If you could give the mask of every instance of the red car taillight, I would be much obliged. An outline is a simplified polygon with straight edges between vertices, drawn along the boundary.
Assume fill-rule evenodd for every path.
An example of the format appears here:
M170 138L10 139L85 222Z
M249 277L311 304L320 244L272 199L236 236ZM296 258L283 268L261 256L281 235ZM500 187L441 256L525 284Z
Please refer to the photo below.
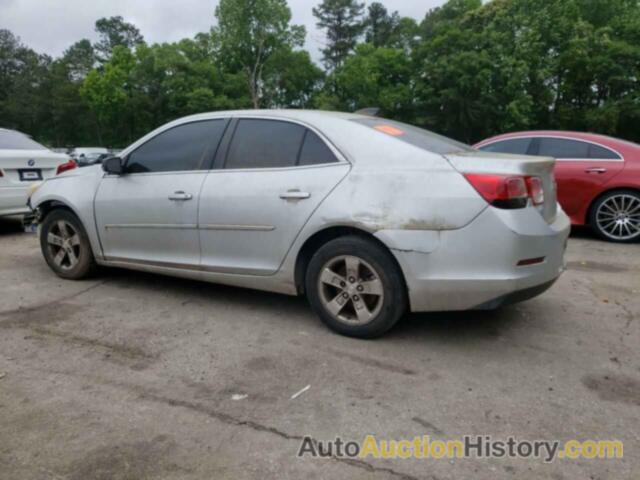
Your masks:
M56 175L58 175L66 171L68 171L77 168L77 164L74 160L70 159L69 161L65 163L58 166L56 171Z
M498 208L507 209L516 209L526 207L530 198L535 206L544 203L544 193L541 179L539 177L521 176L512 176L489 174L465 174L464 176L485 200L491 205Z

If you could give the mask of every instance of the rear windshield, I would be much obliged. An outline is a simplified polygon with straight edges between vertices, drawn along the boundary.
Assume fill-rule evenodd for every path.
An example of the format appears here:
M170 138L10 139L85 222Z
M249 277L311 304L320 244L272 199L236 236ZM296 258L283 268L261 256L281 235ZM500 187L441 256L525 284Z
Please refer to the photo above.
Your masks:
M378 118L365 118L352 120L356 122L370 127L384 134L395 137L410 144L433 153L441 155L467 151L474 151L471 147L465 144L437 134L427 130L399 122Z
M22 133L10 130L0 130L0 149L29 150L45 150L46 148L40 144L34 141Z

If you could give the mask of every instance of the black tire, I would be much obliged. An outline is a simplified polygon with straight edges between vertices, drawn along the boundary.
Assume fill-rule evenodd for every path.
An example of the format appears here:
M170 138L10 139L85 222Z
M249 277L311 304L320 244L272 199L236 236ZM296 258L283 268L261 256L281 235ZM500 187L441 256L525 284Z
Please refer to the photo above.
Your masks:
M313 310L329 328L345 336L367 339L381 336L395 325L407 310L407 296L405 284L401 271L392 255L382 246L371 240L354 235L335 239L322 246L313 256L308 266L305 277L305 292ZM342 286L321 282L321 276L327 265L338 265L344 260L344 269L341 274L335 276L334 280L344 279L347 285L344 289ZM353 277L348 275L346 258L353 262L354 256L361 261L357 270L360 274L354 284L348 284ZM371 279L376 282L376 290L383 294L360 294L359 299L355 287L364 289L367 284L372 285ZM335 302L327 302L335 295L334 300L347 302L345 308L334 315L328 308ZM364 311L372 317L364 323L356 324L352 322L359 322L363 304L367 307ZM347 300L337 299L341 295L348 296L353 294L354 301L350 296ZM352 315L351 321L340 318ZM331 275L338 270L330 267ZM352 290L348 294L345 288Z
M73 280L79 280L91 276L97 268L89 240L85 230L76 215L66 209L55 209L47 215L41 225L40 232L40 245L45 260L51 269L61 278ZM58 238L69 240L65 245L50 244L49 238L50 234ZM61 231L60 222L64 222L66 226L66 235ZM62 255L61 262L56 259L58 254ZM73 253L73 258L68 250L71 249Z
M596 200L589 212L589 224L593 231L602 239L610 242L619 243L631 243L640 241L640 230L635 232L635 228L640 224L640 211L633 210L640 205L640 193L633 190L616 190L607 193ZM620 205L619 213L624 214L625 209L635 216L628 219L634 221L634 225L629 225L613 232L606 230L606 220L614 217L603 217L603 215L612 215L611 209L615 205ZM628 231L636 233L628 236Z

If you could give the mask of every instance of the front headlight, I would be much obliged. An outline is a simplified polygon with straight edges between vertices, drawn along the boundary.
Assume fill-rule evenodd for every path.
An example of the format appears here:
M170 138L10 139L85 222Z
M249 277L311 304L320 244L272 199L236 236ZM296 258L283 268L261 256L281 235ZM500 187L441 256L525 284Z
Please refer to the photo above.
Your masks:
M28 198L30 199L35 192L39 189L42 184L42 182L35 182L29 186L28 193Z

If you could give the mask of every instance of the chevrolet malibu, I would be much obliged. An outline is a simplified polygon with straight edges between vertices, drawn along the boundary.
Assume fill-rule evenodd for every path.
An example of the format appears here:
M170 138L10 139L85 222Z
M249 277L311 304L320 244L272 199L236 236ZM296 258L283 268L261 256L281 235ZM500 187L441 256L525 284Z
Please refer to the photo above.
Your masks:
M174 121L152 132L101 165L72 171L45 181L29 200L39 220L40 243L46 262L56 274L67 279L85 278L99 265L126 268L293 295L305 294L313 310L330 328L345 335L364 338L379 336L392 327L406 311L420 312L489 309L535 297L550 287L561 274L570 221L557 204L553 175L554 159L477 152L465 145L412 126L368 116L312 111L264 111L206 113Z

